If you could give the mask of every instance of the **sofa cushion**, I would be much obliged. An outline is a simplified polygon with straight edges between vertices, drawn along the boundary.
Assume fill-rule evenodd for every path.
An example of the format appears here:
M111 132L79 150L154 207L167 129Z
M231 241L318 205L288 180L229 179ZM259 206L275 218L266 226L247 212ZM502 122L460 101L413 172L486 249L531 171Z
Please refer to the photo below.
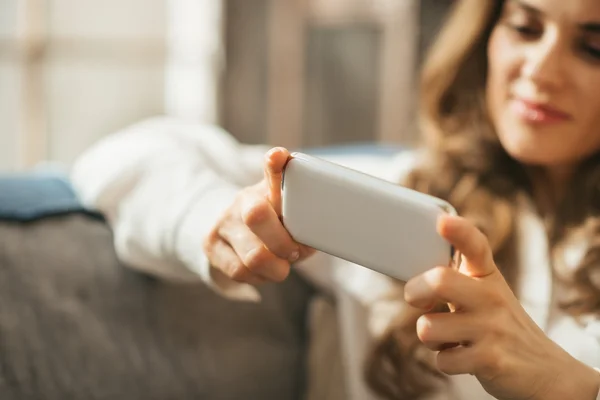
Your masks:
M42 398L47 399L161 399L298 399L302 395L304 383L306 304L313 291L304 281L294 275L282 285L267 285L261 289L263 302L259 304L245 304L227 301L200 284L174 284L156 280L123 267L115 256L110 229L101 221L82 214L71 214L25 222L0 222L0 399Z

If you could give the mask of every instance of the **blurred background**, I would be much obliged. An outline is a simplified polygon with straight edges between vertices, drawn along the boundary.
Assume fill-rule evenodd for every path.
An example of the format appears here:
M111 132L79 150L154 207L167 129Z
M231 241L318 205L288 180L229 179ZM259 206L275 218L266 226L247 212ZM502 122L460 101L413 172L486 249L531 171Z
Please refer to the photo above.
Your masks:
M266 143L290 147L372 142L413 143L415 139L414 112L418 68L424 53L452 0L12 0L0 0L0 171L23 170L44 161L53 161L68 164L82 151L103 136L146 118L158 115L170 115L199 122L219 124L245 143Z

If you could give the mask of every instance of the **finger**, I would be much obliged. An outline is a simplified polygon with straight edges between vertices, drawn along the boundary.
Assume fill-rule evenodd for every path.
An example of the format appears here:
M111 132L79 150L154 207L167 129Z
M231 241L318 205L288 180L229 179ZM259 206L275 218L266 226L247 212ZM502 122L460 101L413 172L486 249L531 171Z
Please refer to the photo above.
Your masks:
M242 219L248 227L262 242L269 250L279 258L294 262L298 260L300 256L300 246L291 237L288 232L284 227L270 202L260 195L257 194L245 197L241 209Z
M242 225L230 230L223 226L219 233L233 249L243 264L253 273L274 282L280 282L286 279L290 271L290 266L289 262L278 257L268 250L263 243L248 227Z
M437 355L437 366L439 370L446 374L451 375L471 374L475 373L476 367L476 351L474 346L458 346L442 350Z
M220 239L217 238L212 241L211 245L205 249L205 253L212 267L217 269L231 279L241 283L247 283L255 286L265 283L265 279L253 273L244 265L235 252L227 243Z
M278 216L281 216L282 212L281 199L281 189L283 173L286 164L290 157L290 153L287 149L280 147L275 147L268 152L265 157L265 165L264 170L265 180L267 181L269 193L268 195L268 199L272 206Z
M486 294L482 292L482 287L473 279L455 270L448 267L436 267L409 280L404 287L404 298L406 302L414 307L429 311L433 305L440 302L452 304L457 309L472 309L477 307Z
M492 252L487 239L479 229L462 217L444 215L438 221L438 230L439 234L451 243L465 258L467 262L465 265L461 265L461 272L465 273L470 276L481 278L495 274L500 274L493 260Z
M317 251L313 248L305 245L300 245L300 255L299 260L302 260L314 254Z
M422 315L417 321L417 334L421 342L427 347L432 350L437 351L461 344L469 344L476 340L477 332L473 324L472 314L460 313L433 313Z

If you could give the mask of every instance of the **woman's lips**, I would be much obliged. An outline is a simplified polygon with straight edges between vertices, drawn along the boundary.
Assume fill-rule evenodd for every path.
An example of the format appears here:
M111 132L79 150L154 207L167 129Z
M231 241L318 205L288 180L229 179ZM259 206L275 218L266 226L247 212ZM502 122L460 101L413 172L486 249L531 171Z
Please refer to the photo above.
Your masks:
M511 107L518 117L519 117L526 122L534 124L555 124L572 120L572 116L567 113L545 104L537 103L519 98L515 98L512 102Z

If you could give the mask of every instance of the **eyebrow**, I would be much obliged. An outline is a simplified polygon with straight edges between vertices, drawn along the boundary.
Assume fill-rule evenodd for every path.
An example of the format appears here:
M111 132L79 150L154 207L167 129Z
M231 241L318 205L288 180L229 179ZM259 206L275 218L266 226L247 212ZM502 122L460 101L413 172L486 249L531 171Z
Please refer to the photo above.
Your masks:
M543 13L542 11L525 2L521 0L508 0L512 3L515 4L519 7L524 9L529 12L538 15L542 15Z
M543 10L538 9L522 0L509 0L510 2L527 11L531 13L539 16L544 14ZM585 22L587 23L578 24L578 27L582 30L589 33L600 34L600 22Z

